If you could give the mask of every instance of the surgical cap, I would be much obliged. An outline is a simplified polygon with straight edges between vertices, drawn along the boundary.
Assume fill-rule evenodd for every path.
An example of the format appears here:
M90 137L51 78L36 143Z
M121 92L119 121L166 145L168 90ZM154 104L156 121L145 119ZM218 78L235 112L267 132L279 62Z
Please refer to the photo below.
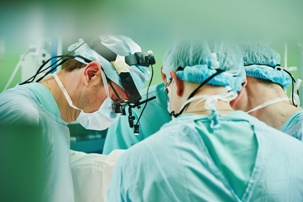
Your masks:
M92 61L98 61L102 67L105 73L109 79L118 85L123 89L124 89L120 78L115 68L112 63L107 60L92 49L80 38L79 42L73 44L67 49L70 51L74 51L76 56L81 56L88 59ZM125 36L117 35L100 35L100 43L101 43L108 48L118 55L123 56L134 54L136 52L141 52L141 47L131 39ZM142 89L146 81L150 79L151 74L147 67L143 66L136 65L132 65L128 68L138 90ZM82 58L76 57L75 59L85 64L88 64Z
M242 44L241 46L243 53L243 57L246 73L248 76L264 80L270 81L277 84L281 85L283 89L287 88L291 83L291 78L287 73L283 71L283 68L279 67L280 63L280 57L279 53L268 46L264 44L250 44ZM278 66L278 68L275 67Z
M198 40L187 41L181 41L172 46L164 55L162 72L165 74L168 80L171 78L170 71L175 71L178 78L184 81L197 83L201 83L217 72L218 69L224 72L217 75L206 83L215 86L230 86L235 91L239 92L242 88L242 84L245 80L245 73L243 65L243 61L241 51L239 47L233 44L221 41L208 41L210 42Z

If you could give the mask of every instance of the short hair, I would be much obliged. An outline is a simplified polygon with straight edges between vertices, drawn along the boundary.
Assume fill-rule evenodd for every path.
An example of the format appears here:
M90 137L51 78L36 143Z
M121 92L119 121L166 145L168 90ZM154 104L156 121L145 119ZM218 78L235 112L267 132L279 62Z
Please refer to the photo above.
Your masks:
M68 62L63 63L62 68L63 69L69 72L71 72L77 69L80 69L86 66L86 65L74 59L71 59L67 61Z

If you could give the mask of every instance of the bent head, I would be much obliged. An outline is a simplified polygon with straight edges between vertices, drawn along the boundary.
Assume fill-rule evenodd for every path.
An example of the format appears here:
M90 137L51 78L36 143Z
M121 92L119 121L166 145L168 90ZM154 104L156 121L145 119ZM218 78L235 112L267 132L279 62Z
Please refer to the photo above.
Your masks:
M241 110L248 111L257 105L270 99L276 98L281 96L285 97L286 95L284 91L291 83L291 78L283 69L280 65L280 57L279 53L265 44L259 43L247 42L240 45L242 51L243 57L244 66L247 76L247 83L243 85L244 91L240 93L244 96L239 96L232 104L233 108Z
M131 80L134 88L138 91L143 87L144 82L150 78L150 73L146 66L142 66L132 62L129 66L126 62L125 57L141 51L141 49L134 41L129 38L124 36L102 35L96 44L87 45L81 38L78 42L71 45L67 50L74 52L74 59L67 63L64 71L69 72L80 72L81 76L81 82L84 90L81 92L80 99L81 113L77 119L86 120L85 128L89 123L87 122L97 122L100 117L106 113L107 122L112 120L117 117L114 110L114 105L122 105L120 104L131 102L133 98L130 95L129 89L126 89L121 74L126 75L127 73L127 81ZM103 54L104 52L97 50L98 45L108 53L112 53L113 57L109 60L108 55ZM97 120L91 120L92 115ZM117 62L122 63L121 65L116 65ZM119 57L122 61L117 61ZM102 119L100 123L102 125Z
M280 57L279 53L265 44L257 43L252 44L252 43L241 44L241 47L243 56L243 60L247 76L271 82L280 85L284 89L288 87L291 83L291 78L283 69L280 65Z
M241 51L237 45L224 41L187 40L184 40L173 45L165 54L163 62L163 69L162 69L164 81L171 89L170 96L177 95L180 93L177 88L174 87L174 82L178 87L178 83L183 82L197 84L206 84L210 86L215 86L228 87L228 92L239 92L245 79L245 72L243 66ZM171 105L177 110L178 106L174 106L174 102L177 102L176 99L170 99ZM203 86L198 87L203 89Z

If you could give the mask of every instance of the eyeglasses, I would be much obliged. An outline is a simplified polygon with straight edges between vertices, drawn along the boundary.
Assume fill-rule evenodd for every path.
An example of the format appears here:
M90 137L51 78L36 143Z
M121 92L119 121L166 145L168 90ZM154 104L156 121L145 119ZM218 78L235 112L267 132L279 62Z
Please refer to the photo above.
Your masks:
M112 88L115 95L117 99L117 101L113 103L112 108L115 112L116 113L122 113L122 115L125 115L126 114L125 110L125 106L129 103L127 99L121 99L121 98L114 87L110 79L108 79L108 82L111 87Z

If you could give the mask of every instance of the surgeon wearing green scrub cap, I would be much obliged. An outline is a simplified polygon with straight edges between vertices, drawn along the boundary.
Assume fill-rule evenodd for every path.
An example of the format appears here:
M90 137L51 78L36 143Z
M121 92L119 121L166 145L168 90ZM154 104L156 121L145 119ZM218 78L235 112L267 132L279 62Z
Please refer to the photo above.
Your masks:
M230 102L236 98L241 91L245 76L241 51L239 47L222 41L211 42L199 39L197 40L187 40L175 43L165 54L163 64L164 81L169 101L169 107L173 120L166 124L156 133L128 149L119 159L116 165L108 194L108 201L122 202L129 201L147 201L152 202L169 201L303 201L303 178L302 174L303 164L303 148L300 142L277 130L268 126L257 119L242 111L233 111Z
M70 156L70 137L68 123L77 121L87 129L98 130L103 130L109 127L120 115L113 109L113 104L123 104L133 102L137 102L140 96L132 97L130 91L140 90L146 81L150 79L150 73L146 65L142 65L133 60L129 65L123 60L127 57L133 57L135 53L141 52L141 47L128 37L117 35L101 35L97 40L97 44L91 44L81 39L70 46L66 55L55 57L61 61L65 61L63 69L38 82L32 82L31 78L20 85L0 93L0 146L1 150L0 157L0 180L1 184L0 195L0 201L60 202L91 201L102 200L101 195L102 189L108 190L103 180L112 173L104 168L107 161L112 165L116 161L110 161L110 156L73 153ZM132 89L126 88L122 81L121 72L127 76L128 81L133 81ZM100 48L114 54L113 61L99 51ZM74 184L78 181L82 184ZM80 200L77 196L83 196Z
M233 108L243 110L269 125L302 141L303 139L303 111L300 105L300 101L295 88L300 86L300 81L298 80L298 85L294 80L291 74L280 65L280 56L278 52L273 49L268 45L261 43L246 43L241 45L243 53L243 58L247 77L246 81L243 85L243 89L239 96L232 104ZM285 89L294 81L290 98L286 95Z

